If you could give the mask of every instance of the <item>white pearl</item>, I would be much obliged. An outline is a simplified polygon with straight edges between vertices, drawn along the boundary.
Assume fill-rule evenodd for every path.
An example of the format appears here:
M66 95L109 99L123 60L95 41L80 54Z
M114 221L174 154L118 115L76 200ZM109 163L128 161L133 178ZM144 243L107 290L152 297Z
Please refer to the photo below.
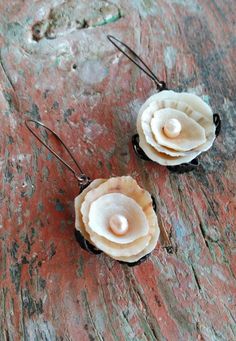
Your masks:
M128 229L128 221L125 216L119 214L116 214L112 215L109 221L110 227L113 233L117 235L122 235L126 233Z
M181 124L178 119L172 118L168 120L167 120L164 126L164 132L166 136L170 138L174 138L178 136L179 136L180 133L182 128Z

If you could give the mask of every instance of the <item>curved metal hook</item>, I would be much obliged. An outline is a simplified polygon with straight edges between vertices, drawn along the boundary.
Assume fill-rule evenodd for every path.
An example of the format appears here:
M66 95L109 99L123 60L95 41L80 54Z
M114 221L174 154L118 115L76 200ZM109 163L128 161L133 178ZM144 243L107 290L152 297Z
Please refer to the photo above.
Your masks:
M118 39L111 35L107 35L108 40L121 52L129 59L140 69L150 78L155 82L156 86L159 91L166 89L167 89L166 84L164 81L160 81L152 71L138 55L127 45ZM126 48L127 52L124 52Z
M90 181L89 177L86 176L82 171L78 163L69 149L58 135L51 129L42 123L36 120L30 119L26 120L25 119L25 124L28 129L51 153L59 160L73 173L75 177L79 182L80 186L86 186ZM60 142L72 159L79 170L81 174L79 176L77 173L68 163L64 160L48 145L39 137L29 125L30 121L36 124L37 125L39 125L53 134L56 139Z

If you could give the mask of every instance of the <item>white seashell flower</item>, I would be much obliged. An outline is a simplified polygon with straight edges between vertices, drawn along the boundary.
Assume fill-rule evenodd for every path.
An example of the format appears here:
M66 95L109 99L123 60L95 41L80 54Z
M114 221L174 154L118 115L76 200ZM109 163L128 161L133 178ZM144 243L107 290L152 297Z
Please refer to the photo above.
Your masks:
M150 159L162 165L174 166L184 163L189 162L195 158L201 153L209 149L213 144L215 137L215 125L213 121L213 113L211 108L201 98L196 95L187 93L178 93L171 90L163 90L149 98L142 106L139 112L137 122L137 129L139 136L139 145Z
M156 214L153 208L151 195L146 191L138 186L137 182L129 176L111 178L107 180L103 179L96 179L75 198L75 207L76 219L75 226L87 241L114 259L131 263L135 262L151 252L155 248L160 232Z

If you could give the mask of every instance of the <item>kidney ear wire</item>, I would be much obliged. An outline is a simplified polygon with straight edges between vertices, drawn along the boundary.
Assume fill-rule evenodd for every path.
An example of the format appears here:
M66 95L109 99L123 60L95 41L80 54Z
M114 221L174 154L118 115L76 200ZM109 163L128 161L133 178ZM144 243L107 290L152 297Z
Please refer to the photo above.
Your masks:
M127 45L118 39L111 35L107 35L108 40L121 52L130 60L141 70L151 79L153 80L155 84L158 91L166 90L167 88L166 84L164 81L160 81L157 77L153 72L139 56Z
M79 186L82 188L86 187L91 181L89 177L85 175L75 158L69 149L65 144L61 138L51 129L42 123L36 120L31 119L25 120L25 124L28 129L44 146L72 173L79 183ZM63 159L46 143L40 138L30 125L33 122L36 126L40 126L51 133L60 143L62 145L73 161L78 170L78 171L74 169Z

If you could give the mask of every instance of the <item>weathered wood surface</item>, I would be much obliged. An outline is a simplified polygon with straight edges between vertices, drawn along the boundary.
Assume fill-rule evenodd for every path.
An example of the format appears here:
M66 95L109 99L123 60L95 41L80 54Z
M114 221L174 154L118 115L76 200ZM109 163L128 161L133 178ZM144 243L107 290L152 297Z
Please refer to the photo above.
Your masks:
M117 5L109 5L110 17L97 1L29 1L8 1L0 0L0 77L1 81L0 104L1 120L0 143L1 156L0 231L0 340L171 340L229 340L236 340L236 278L235 159L235 125L236 53L235 24L236 6L234 0L149 0L111 1ZM175 250L174 254L168 254L159 243L150 260L137 268L127 268L103 255L96 257L81 250L74 239L74 222L73 199L78 193L77 184L72 175L44 149L24 127L25 118L40 119L59 133L74 152L85 172L93 178L130 174L157 197L159 219L170 234ZM202 157L202 164L198 171L183 175L170 174L166 168L138 160L135 156L130 143L139 107L148 96L156 91L153 83L113 47L106 39L106 34L113 34L135 48L159 76L166 80L170 88L187 90L202 95L223 118L222 133L210 151Z

